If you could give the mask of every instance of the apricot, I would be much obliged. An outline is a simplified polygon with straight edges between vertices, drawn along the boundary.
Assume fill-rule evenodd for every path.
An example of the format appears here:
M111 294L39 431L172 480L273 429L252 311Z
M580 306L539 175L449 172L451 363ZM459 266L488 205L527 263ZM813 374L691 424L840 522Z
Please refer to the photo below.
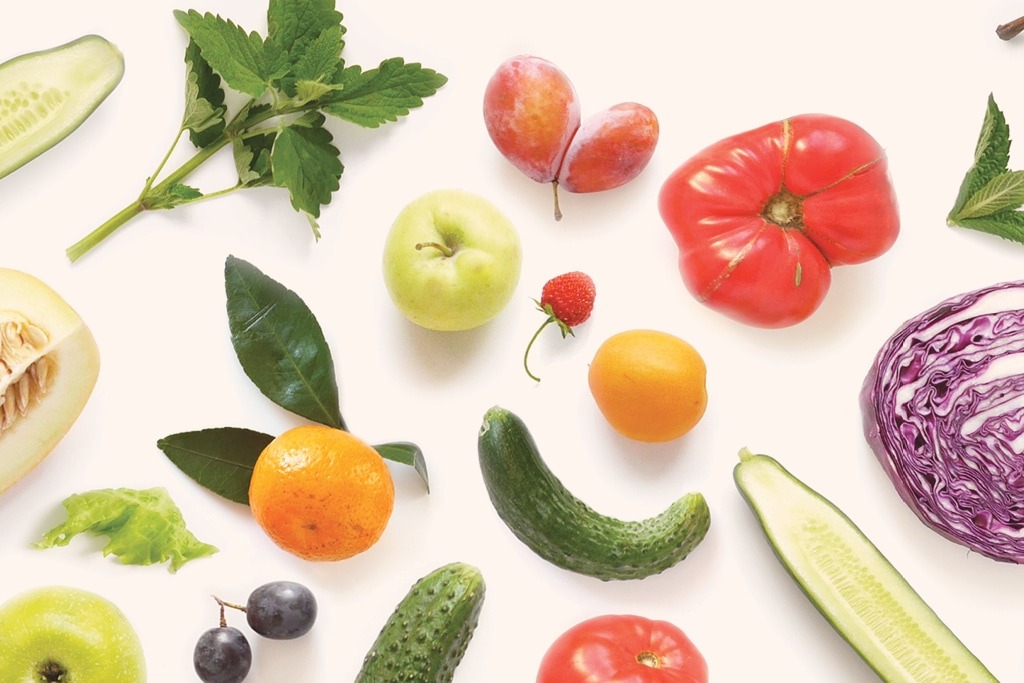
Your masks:
M492 75L485 89L483 111L486 128L497 149L519 170L535 181L545 183L555 181L570 142L580 124L580 105L575 89L564 73L548 60L528 55L520 55L505 60Z
M63 298L47 285L33 276L16 270L0 269L0 492L4 491L24 476L43 460L70 429L86 405L98 378L99 354L95 338L79 316Z

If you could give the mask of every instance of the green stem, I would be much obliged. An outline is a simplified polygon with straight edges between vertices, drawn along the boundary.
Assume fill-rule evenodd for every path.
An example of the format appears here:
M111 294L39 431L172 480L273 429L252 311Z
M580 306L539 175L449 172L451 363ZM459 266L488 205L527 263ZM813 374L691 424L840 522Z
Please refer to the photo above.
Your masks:
M223 135L212 144L198 152L175 171L170 174L162 181L151 188L141 196L66 250L67 257L73 262L79 259L128 222L150 207L145 204L148 197L159 194L174 184L182 181L230 141L228 135Z
M147 195L150 191L154 182L162 171L180 140L185 128L179 128L178 132L164 156L161 160L156 169L147 180L140 195L140 200Z
M534 375L530 370L528 366L528 357L530 350L542 331L546 328L548 324L554 322L556 318L553 316L549 316L541 326L539 327L530 340L524 354L523 361L524 368L529 377L538 382L540 382L540 378Z

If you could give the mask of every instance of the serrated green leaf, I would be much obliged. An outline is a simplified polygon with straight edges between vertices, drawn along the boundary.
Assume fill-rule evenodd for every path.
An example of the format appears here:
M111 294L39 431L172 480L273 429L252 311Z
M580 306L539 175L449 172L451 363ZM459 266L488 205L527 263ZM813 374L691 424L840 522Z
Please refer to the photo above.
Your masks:
M998 107L993 96L989 94L986 111L976 146L972 166L965 175L952 209L949 214L951 220L958 214L973 195L997 176L1008 171L1009 155L1011 143L1010 132L1003 113Z
M205 488L231 501L248 505L248 490L252 472L257 459L274 437L257 431L242 428L224 427L172 434L157 441L157 445L167 458L188 476Z
M986 184L970 195L963 207L954 217L954 221L961 221L968 218L977 218L1000 213L1007 210L1019 208L1024 202L1024 172L1018 171L1008 171L994 177Z
M267 46L275 52L290 54L296 58L327 29L338 29L340 36L346 32L342 23L343 15L335 9L335 0L270 0L267 13L268 33Z
M429 493L429 480L426 463L421 449L416 444L408 442L392 442L373 446L376 451L384 458L402 464L412 466L423 480Z
M201 52L195 41L190 39L185 50L186 76L185 111L183 117L182 128L188 130L191 142L198 148L204 148L219 138L225 129L224 112L224 92L221 86L221 80L203 57Z
M102 551L104 556L114 554L123 564L148 565L170 561L169 570L173 573L190 560L211 555L219 551L216 547L199 541L186 527L182 514L165 489L157 487L145 490L121 488L96 490L71 495L62 502L67 514L66 521L47 531L35 547L45 549L66 545L77 535L83 533L108 537L108 542Z
M332 135L323 127L324 117L318 113L303 117L279 131L275 141L271 157L275 184L288 189L293 207L317 219L320 214L320 207L329 203L333 192L339 188L343 167L338 149L332 144Z
M245 138L233 138L233 150L235 163L239 178L239 182L246 187L254 187L272 184L271 150L276 136L276 132L260 135L249 136Z
M363 71L357 66L347 67L336 75L335 83L341 85L342 89L324 98L322 108L324 112L365 127L374 128L408 114L410 110L422 106L424 98L432 95L447 82L447 78L438 72L423 67L417 63L406 63L402 58L393 58L381 62L379 68Z
M149 196L147 200L147 208L151 210L166 209L171 209L196 200L203 196L202 192L194 187L180 183L173 183L165 189L159 194Z
M994 235L1013 242L1024 244L1024 212L1018 211L1006 211L1001 213L977 218L966 218L955 223L961 227Z
M298 295L266 275L250 263L230 255L225 263L225 285L229 326L232 344L245 373L265 396L283 408L308 419L330 426L344 429L345 425L340 412L338 390L332 356L321 328L314 315Z
M262 36L255 32L249 33L231 21L209 13L201 14L194 10L186 12L175 11L175 17L195 42L208 63L231 88L256 98L264 94L270 86L271 70L265 56Z

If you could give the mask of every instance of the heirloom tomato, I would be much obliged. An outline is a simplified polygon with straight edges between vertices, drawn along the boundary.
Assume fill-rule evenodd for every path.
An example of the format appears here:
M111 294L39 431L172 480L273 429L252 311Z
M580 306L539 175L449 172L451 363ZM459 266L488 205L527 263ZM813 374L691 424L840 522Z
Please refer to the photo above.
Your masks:
M708 683L708 673L705 660L684 632L671 623L632 615L605 615L588 619L571 628L556 639L542 659L536 683Z
M770 328L786 327L803 321L819 307L831 284L831 266L866 262L891 248L899 233L898 207L884 150L866 131L849 121L829 115L806 114L773 123L716 142L681 165L665 181L659 195L659 213L679 247L679 268L688 291L704 304L748 325Z

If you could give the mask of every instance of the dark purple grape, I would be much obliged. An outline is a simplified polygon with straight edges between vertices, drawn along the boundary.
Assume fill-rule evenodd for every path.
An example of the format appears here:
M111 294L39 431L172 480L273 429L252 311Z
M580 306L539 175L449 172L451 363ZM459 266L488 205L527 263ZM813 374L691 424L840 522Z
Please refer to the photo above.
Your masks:
M301 584L285 581L275 581L263 585L255 589L249 596L246 607L247 620L251 628L259 634L268 638L281 640L296 638L307 633L312 627L317 617L317 602L311 591Z
M200 679L205 683L239 683L245 679L251 667L252 655L250 646L244 634L236 628L222 626L208 629L199 638L194 651L194 667Z

